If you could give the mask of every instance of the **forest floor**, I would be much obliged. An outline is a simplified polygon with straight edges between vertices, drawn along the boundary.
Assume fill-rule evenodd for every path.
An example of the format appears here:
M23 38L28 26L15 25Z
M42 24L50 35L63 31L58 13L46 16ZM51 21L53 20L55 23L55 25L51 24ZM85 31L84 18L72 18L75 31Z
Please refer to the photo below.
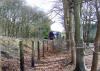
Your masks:
M74 69L74 65L73 65L69 62L71 62L71 56L70 58L71 55L70 54L62 53L53 54L52 52L52 54L48 53L47 54L43 59L42 57L40 61L36 61L35 68L27 68L28 70L26 71L34 71L32 70L37 71L72 71Z
M86 64L88 71L90 71L92 65L92 61L93 55L88 55L90 56L86 56L85 60L86 58ZM100 54L99 56L98 67L97 66L98 71L100 71Z
M35 66L33 69L31 66L31 56L28 56L27 53L24 57L25 65L25 71L71 71L76 67L70 63L71 61L71 55L68 53L62 53L62 52L54 54L55 53L50 53L46 52L45 55L45 57L41 57L40 61L39 59L38 61L36 56L35 61ZM10 60L3 58L2 59L2 67L5 68L9 67L9 71L20 71L19 58L17 59L8 59Z
M65 49L61 51L53 51L50 47L49 51L46 50L47 48L45 50L45 57L42 57L42 49L40 53L41 55L39 56L41 56L40 60L37 60L37 48L35 48L35 59L34 57L35 63L35 67L33 67L35 68L31 67L31 46L27 45L24 45L24 59L25 67L25 71L73 71L75 68L75 66L70 63L71 61L71 56L70 52L66 51L66 49ZM18 49L19 49L16 44L17 44L15 40L14 40L10 43L14 42L14 43L10 45L9 52L7 46L9 44L5 44L8 42L3 41L1 42L0 40L0 46L3 48L1 54L2 52L1 63L2 67L2 71L20 71L20 62L19 53ZM91 49L86 49L87 55L85 61L86 59L86 67L89 69L91 69L93 53L89 50ZM100 57L99 55L99 59L98 68L99 70L97 71L100 71ZM6 53L7 51L9 54L9 55Z
M75 66L70 63L71 61L71 54L67 53L61 53L63 52L55 54L53 52L52 54L47 52L48 53L44 56L46 57L41 57L40 61L36 60L38 61L35 61L35 66L33 69L31 66L31 56L29 56L25 55L25 71L73 71L75 68ZM5 67L6 68L8 64L10 66L8 71L20 71L19 59L8 59L10 60L3 58L1 59L3 59L2 62L3 67ZM92 55L88 55L90 56L86 56L86 65L89 70L87 71L90 71L91 66L92 62ZM99 70L98 71L100 70L99 68L100 68L100 62L98 66L99 66L98 68Z

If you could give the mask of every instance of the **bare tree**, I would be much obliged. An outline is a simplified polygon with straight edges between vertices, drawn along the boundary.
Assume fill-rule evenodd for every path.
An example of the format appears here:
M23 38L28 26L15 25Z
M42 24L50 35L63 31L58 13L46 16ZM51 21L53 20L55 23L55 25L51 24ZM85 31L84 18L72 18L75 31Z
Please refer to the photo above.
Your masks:
M92 64L91 71L97 71L98 62L98 58L99 54L98 56L99 53L97 52L100 52L100 10L99 12L100 6L100 1L99 0L95 0L95 6L96 10L97 22L97 30L95 40L95 44L94 42L95 47L93 55L93 59Z

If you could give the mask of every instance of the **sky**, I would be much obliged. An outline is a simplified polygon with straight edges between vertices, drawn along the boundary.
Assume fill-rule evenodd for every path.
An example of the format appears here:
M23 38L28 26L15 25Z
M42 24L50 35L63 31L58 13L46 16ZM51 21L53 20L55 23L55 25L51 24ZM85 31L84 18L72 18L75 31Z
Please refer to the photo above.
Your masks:
M46 12L47 12L52 8L53 2L55 0L26 0L27 4L28 5L32 7L36 6L42 9Z
M42 10L46 13L48 13L52 8L54 4L54 1L56 0L25 0L27 5L33 7L39 7L39 10ZM58 22L58 17L56 17L51 20L54 22L51 26L51 30L53 31L57 31L62 32L64 31L63 25ZM54 14L51 15L54 16Z

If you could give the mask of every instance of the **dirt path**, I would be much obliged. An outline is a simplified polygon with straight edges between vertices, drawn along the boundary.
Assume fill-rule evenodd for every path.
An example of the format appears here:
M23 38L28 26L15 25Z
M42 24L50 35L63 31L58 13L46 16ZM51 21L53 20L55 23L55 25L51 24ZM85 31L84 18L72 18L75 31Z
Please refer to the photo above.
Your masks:
M33 69L31 66L31 56L25 55L25 71L70 71L74 69L74 66L70 64L71 59L70 55L71 57L71 55L67 53L63 53L61 52L56 54L50 53L45 54L45 55L44 59L42 56L39 62L35 57L35 66ZM19 60L20 59L15 60L17 59L10 59L8 60L4 58L2 60L2 66L5 67L7 67L10 63L10 71L20 71ZM11 70L12 69L14 70Z
M48 57L43 58L39 61L36 61L35 66L35 68L31 68L27 66L26 67L26 71L34 71L32 70L37 71L70 71L74 69L74 66L70 64L69 63L71 59L70 56L70 54L59 53L59 54L48 55ZM27 61L26 65L29 65ZM31 64L30 63L30 65L31 65Z

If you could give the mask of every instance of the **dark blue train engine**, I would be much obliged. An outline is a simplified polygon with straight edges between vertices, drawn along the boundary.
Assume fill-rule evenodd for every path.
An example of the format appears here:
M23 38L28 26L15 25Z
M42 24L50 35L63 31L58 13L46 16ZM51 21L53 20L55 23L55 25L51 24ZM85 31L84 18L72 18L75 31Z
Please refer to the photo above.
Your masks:
M55 32L51 31L49 34L49 37L47 37L51 40L61 38L61 33L59 32Z

